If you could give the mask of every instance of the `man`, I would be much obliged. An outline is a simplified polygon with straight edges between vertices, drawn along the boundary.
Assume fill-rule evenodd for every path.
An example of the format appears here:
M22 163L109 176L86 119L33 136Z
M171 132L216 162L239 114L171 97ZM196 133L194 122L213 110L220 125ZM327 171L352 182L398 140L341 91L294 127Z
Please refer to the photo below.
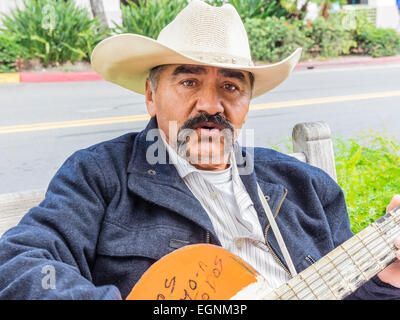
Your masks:
M246 32L237 12L229 5L218 8L193 0L160 34L157 41L141 36L128 34L115 36L105 40L96 47L92 56L92 63L96 71L108 80L145 95L146 106L152 119L142 132L129 134L77 152L66 161L51 181L44 201L25 215L19 225L5 233L0 241L0 299L124 299L150 265L173 250L189 244L206 243L221 245L244 259L266 278L272 287L277 287L352 236L343 195L338 185L321 170L269 149L256 148L245 150L238 146L237 138L247 115L251 98L264 93L280 84L292 71L300 56L300 49L278 64L253 67ZM396 299L400 297L399 262L395 262L352 295L356 299ZM277 226L284 241L279 241L278 233L269 231L271 225ZM269 210L276 215L276 221L269 221L266 214ZM394 198L389 208L400 204L399 198ZM269 201L264 207L258 191Z

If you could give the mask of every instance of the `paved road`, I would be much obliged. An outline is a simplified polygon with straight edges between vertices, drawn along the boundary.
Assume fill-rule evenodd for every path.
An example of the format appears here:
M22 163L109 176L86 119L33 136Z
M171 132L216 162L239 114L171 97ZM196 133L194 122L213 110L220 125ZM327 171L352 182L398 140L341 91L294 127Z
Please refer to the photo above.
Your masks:
M4 193L46 187L52 176L68 156L78 149L87 147L98 142L116 137L127 132L141 130L147 122L140 116L146 113L143 97L112 84L103 81L95 82L0 85L0 193ZM294 125L299 122L322 120L328 122L335 136L352 137L371 129L394 136L400 140L400 65L392 64L366 67L353 67L300 71L294 72L286 82L272 91L252 101L252 109L243 129L254 129L256 146L278 145L284 147Z

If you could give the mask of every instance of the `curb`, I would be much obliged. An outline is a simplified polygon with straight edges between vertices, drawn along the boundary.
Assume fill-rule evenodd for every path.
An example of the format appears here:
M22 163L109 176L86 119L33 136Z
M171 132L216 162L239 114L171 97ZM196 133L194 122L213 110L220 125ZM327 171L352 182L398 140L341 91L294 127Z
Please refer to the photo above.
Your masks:
M341 60L337 59L338 60L318 61L314 61L306 62L308 61L298 63L294 69L295 70L301 70L328 67L335 67L353 65L368 65L375 64L396 63L400 63L400 54L395 56L384 57L374 58L370 57L364 58L355 58L353 59L349 58Z
M20 83L27 82L61 82L84 81L94 81L103 80L103 78L94 72L66 72L62 73L20 73Z
M104 79L95 72L61 72L59 73L6 73L0 74L0 84L21 83L33 83L56 82L66 82L89 81L99 81Z
M105 80L95 72L71 72L49 73L23 73L0 73L0 84L23 83L33 83L56 82L65 82L88 81L98 81ZM343 66L354 65L365 65L391 63L400 63L400 55L395 56L375 58L366 57L368 58L360 58L337 60L301 62L297 64L294 70L303 70L319 68L323 68Z

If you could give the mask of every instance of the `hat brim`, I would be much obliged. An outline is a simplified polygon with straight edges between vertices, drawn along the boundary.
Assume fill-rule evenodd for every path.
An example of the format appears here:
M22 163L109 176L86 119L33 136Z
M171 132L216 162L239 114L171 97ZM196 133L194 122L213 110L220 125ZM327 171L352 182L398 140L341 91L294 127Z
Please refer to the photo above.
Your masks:
M94 49L91 56L91 63L94 70L106 80L116 84L140 94L145 94L145 84L149 70L158 65L173 64L188 64L205 65L233 69L237 69L252 72L255 78L253 92L253 98L261 95L275 88L287 78L293 70L300 58L302 50L301 48L296 49L291 55L279 62L271 64L262 65L251 67L237 64L217 63L208 63L183 54L156 41L156 40L143 36L135 34L120 34L108 38L99 43Z

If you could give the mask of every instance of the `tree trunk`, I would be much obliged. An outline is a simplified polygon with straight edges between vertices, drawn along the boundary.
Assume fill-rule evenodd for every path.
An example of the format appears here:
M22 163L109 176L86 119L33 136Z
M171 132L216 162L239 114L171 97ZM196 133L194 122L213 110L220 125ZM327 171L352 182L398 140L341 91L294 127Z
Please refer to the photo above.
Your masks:
M322 16L326 19L328 19L330 10L332 6L332 4L324 0L323 0L321 4L320 11L320 15Z
M101 24L104 28L107 28L108 26L107 19L105 13L103 2L103 0L90 0L91 7L93 15L93 16L98 18Z

